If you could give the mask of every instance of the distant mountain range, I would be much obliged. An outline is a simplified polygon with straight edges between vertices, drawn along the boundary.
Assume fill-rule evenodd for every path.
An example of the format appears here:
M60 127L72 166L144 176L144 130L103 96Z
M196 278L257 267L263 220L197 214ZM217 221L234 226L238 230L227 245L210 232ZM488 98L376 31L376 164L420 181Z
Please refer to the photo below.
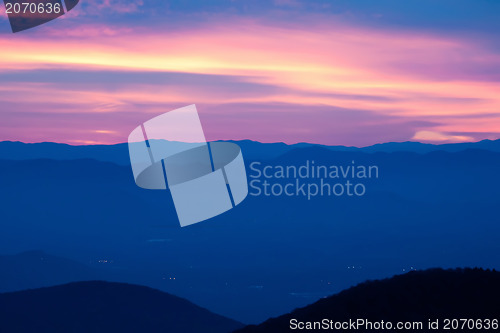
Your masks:
M245 158L252 160L274 159L286 153L299 148L321 147L332 151L353 152L364 152L368 153L383 152L389 153L396 152L403 152L426 153L437 151L456 152L472 149L478 149L496 152L500 152L500 140L484 140L479 142L444 144L430 144L415 142L394 142L378 144L361 148L341 146L333 146L305 143L292 144L278 143L264 143L248 140L230 141L237 143L242 149ZM115 163L121 165L126 165L130 163L128 155L128 148L126 143L110 145L89 145L73 146L65 144L47 142L29 144L20 142L4 141L0 143L0 159L20 160L45 158L49 159L62 160L82 159L86 158Z
M13 255L5 256L0 256L0 292L29 289L56 285L76 281L103 279L103 274L99 270L90 267L73 260L49 255L41 251L31 251Z
M412 152L395 152L333 151L329 147L239 142L243 149L249 177L254 175L248 164L258 160L264 165L301 166L308 160L323 165L377 165L381 174L378 179L352 180L366 184L366 195L359 197L337 196L317 196L309 200L302 196L249 196L237 207L210 220L180 229L169 192L144 190L134 184L126 145L77 147L55 144L0 143L0 147L21 147L9 151L20 152L25 148L34 150L21 160L0 155L0 254L12 254L38 249L45 252L0 258L0 291L10 291L91 279L124 282L152 287L184 298L212 311L245 323L256 323L306 305L366 280L388 277L415 268L446 267L467 267L500 268L500 221L498 211L500 204L500 152L482 149L468 149L452 152L439 150L423 154ZM295 182L296 179L269 179L275 183ZM318 183L319 179L298 179L305 182ZM48 257L45 253L69 260Z
M136 285L98 281L78 282L50 287L0 294L0 331L22 333L88 333L132 332L207 333L272 333L295 332L301 328L305 331L320 331L318 327L335 327L336 323L350 326L342 331L353 330L352 322L356 323L356 331L367 332L381 332L380 325L395 327L401 323L407 323L406 331L431 332L445 332L446 319L458 319L458 325L462 325L461 318L472 319L466 325L468 331L480 331L475 328L479 319L484 328L489 319L490 331L497 331L500 309L500 272L480 269L430 269L423 271L413 271L387 279L365 282L328 297L323 298L312 304L275 318L271 318L260 324L243 327L241 323L213 313L186 300L151 288ZM429 321L433 323L433 329L429 329Z
M198 333L202 332L211 333L229 333L243 326L242 324L211 312L195 305L184 299L151 288L127 284L96 281L79 282L39 289L0 294L0 332L33 333L90 333L108 333L112 332L129 333L145 332L152 333Z
M298 325L307 325L316 322L322 323L324 319L342 323L360 319L370 323L391 322L395 329L398 322L414 324L420 322L423 329L409 328L403 331L424 332L446 332L444 319L469 319L473 321L472 328L460 329L456 331L479 331L475 325L476 320L481 319L497 320L500 313L500 272L477 269L464 269L450 270L434 269L425 271L415 271L388 279L377 281L366 282L335 295L320 300L315 303L282 316L270 319L257 326L249 326L236 332L239 333L271 333L296 332ZM384 330L372 328L361 322L358 331L365 332L379 332ZM429 329L428 324L429 320L433 321L439 320L438 329ZM495 331L499 329L493 329L490 321L490 330ZM318 332L323 330L306 330ZM459 321L460 328L463 323ZM465 326L470 325L468 321Z

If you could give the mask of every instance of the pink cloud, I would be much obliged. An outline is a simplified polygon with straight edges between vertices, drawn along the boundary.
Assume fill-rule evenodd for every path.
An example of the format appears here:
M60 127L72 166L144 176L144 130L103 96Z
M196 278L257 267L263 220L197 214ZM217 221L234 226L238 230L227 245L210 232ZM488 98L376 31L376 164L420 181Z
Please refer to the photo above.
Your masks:
M102 87L98 81L77 86L54 83L2 83L0 87L0 101L21 110L33 110L33 105L44 105L34 111L42 114L65 114L69 123L73 115L87 114L90 119L101 119L102 114L109 114L105 128L93 122L77 122L69 126L83 130L57 129L48 125L34 130L41 137L55 135L53 140L72 141L123 141L131 124L113 114L133 114L132 119L140 122L152 114L167 111L171 107L197 103L207 108L207 119L213 137L220 139L251 139L292 142L303 141L334 144L364 144L420 138L441 141L444 136L456 140L482 137L476 133L497 132L492 124L499 125L500 89L494 79L496 74L484 74L484 68L497 68L500 58L478 42L441 35L367 30L337 23L318 22L307 27L278 27L245 20L227 20L224 25L214 22L201 27L159 33L142 29L133 30L101 25L91 25L69 30L48 27L36 36L0 36L4 52L0 58L0 72L27 71L42 69L82 71L88 73L106 70L128 73L146 73L151 72L199 74L233 78L248 84L248 90L238 90L208 82L196 84L150 84L128 80ZM489 117L475 121L462 117L485 114ZM11 127L1 129L8 137L16 135ZM474 132L470 136L447 134L453 132ZM105 6L118 3L105 1L98 4ZM341 110L351 110L349 118ZM281 126L270 126L281 119Z
M4 7L1 7L0 12L0 20L8 20L8 16L7 15Z

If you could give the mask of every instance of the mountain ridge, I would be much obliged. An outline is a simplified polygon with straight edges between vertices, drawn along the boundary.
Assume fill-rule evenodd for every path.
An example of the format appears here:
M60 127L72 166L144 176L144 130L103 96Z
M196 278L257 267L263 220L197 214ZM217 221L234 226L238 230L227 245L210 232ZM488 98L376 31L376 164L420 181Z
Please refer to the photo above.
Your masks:
M147 332L196 333L200 332L215 333L229 333L244 325L236 321L211 312L184 299L152 288L125 283L98 281L84 281L49 287L0 294L0 331L5 332L37 332L41 333L72 332L76 333L81 332Z
M500 154L484 150L465 150L458 153L436 152L425 154L403 152L389 153L333 152L325 148L305 146L273 159L263 160L261 165L286 165L299 166L314 160L317 165L350 165L353 160L359 165L377 165L380 170L380 179L354 180L366 184L367 194L361 197L318 196L310 199L301 195L273 197L249 195L238 207L208 221L180 229L169 191L147 191L136 186L129 166L88 159L58 161L51 159L15 161L0 159L0 200L4 208L0 220L0 253L13 253L36 249L98 267L112 275L110 280L146 285L183 297L213 311L246 323L257 323L305 305L367 279L394 275L411 266L421 269L433 267L474 266L499 268L498 209L500 194ZM297 179L271 179L272 183L282 185ZM319 183L319 179L298 179L298 182ZM105 259L114 263L92 264L96 259ZM246 164L253 162L244 151ZM249 177L255 176L255 172L247 168ZM328 179L333 184L344 180Z
M52 286L76 281L101 279L102 273L96 269L66 258L50 255L41 250L32 250L10 255L0 255L0 265L2 272L0 275L0 292L9 292L35 288Z
M238 141L230 140L225 141L236 143L242 148L245 158L253 160L264 160L276 158L293 150L307 148L323 148L330 151L343 152L361 152L370 153L385 152L389 153L396 152L411 152L422 154L438 151L457 152L469 149L478 149L496 152L500 152L500 139L496 140L484 140L476 142L437 144L422 143L409 141L403 142L391 142L375 144L370 146L360 147L306 143L287 144L282 142L270 143L265 143L249 140L242 140ZM126 143L122 143L107 145L72 145L64 143L45 142L37 143L25 143L18 141L0 141L0 158L5 159L20 160L44 158L60 160L77 159L87 158L110 162L120 165L126 165L130 163L128 155L128 148Z
M469 318L474 320L483 319L499 320L497 316L500 309L500 272L493 270L486 270L475 268L441 269L435 268L422 271L414 271L384 279L367 281L320 300L314 303L278 317L271 318L258 325L250 325L234 333L272 333L293 332L297 330L291 327L299 322L306 323L320 322L325 319L339 323L353 321L360 319L371 322L391 322L394 326L396 322L422 323L422 329L415 330L421 332L429 332L442 331L444 319L450 319ZM428 320L441 320L439 330L428 328ZM365 326L362 332L375 332L379 330Z

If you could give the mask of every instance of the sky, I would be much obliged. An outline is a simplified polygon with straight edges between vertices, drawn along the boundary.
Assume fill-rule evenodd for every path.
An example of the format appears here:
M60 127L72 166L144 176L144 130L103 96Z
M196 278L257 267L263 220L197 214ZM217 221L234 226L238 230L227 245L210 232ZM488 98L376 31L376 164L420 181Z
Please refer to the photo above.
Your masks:
M129 134L136 126L157 115L187 105L196 104L208 140L257 140L263 142L305 142L335 145L362 146L385 142L416 141L434 143L474 141L500 138L500 19L500 1L494 0L377 0L248 0L175 1L163 0L81 0L78 6L61 18L36 28L12 34L3 5L0 10L0 140L31 142L51 141L72 144L108 144L126 142Z

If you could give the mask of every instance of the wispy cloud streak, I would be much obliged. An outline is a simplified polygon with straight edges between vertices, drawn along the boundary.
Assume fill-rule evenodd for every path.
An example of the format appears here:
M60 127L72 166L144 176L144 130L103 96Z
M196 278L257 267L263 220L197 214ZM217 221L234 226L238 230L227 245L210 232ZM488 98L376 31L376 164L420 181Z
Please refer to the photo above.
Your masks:
M384 141L420 140L433 142L473 140L498 137L500 121L500 54L480 40L422 31L375 29L342 23L331 23L326 16L317 16L309 25L278 25L236 16L227 18L223 24L218 20L179 30L170 30L157 26L132 28L121 25L85 24L67 29L54 29L51 25L38 33L19 36L0 35L0 94L1 140L21 138L26 141L36 141L45 138L67 142L95 141L111 143L123 141L139 115L164 112L170 107L194 103L205 106L205 116L213 139L246 138L265 141L308 142L363 145ZM40 126L26 136L15 117L27 111ZM57 114L73 125L55 131L52 125ZM295 7L295 1L278 4ZM140 1L132 4L138 8L144 4ZM82 115L86 115L88 121L81 123ZM134 115L124 119L123 114ZM471 134L453 135L457 132Z

